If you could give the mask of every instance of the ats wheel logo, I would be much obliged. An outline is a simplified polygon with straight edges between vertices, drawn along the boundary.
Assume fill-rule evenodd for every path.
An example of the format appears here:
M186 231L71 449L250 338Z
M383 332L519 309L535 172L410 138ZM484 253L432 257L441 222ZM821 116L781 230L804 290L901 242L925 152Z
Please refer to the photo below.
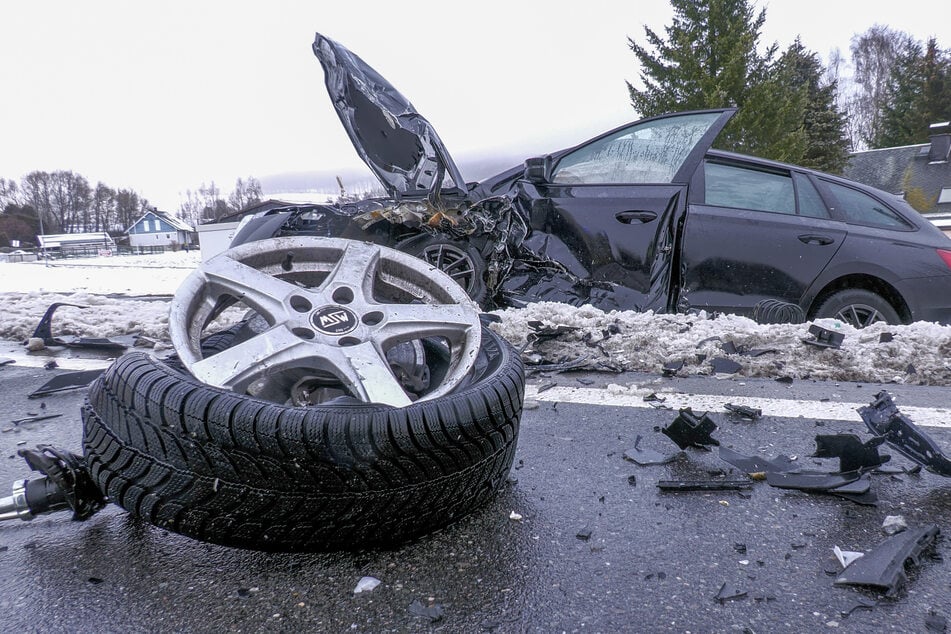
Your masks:
M317 330L323 333L333 335L341 335L349 332L356 328L358 321L355 314L348 309L338 306L329 306L321 309L313 314L312 321Z

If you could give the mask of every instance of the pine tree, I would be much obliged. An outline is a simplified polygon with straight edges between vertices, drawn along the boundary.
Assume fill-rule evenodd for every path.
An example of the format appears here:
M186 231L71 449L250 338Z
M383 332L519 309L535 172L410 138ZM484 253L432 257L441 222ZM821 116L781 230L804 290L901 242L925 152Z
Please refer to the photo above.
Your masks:
M891 147L928 142L930 124L948 120L951 116L951 57L939 48L936 40L932 38L927 42L924 52L920 43L908 39L897 53L887 86L887 99L881 115L881 125L877 135L871 139L873 147Z
M647 46L642 46L629 37L629 45L640 63L643 90L628 83L633 108L644 117L675 111L736 106L740 110L718 139L718 147L795 163L805 153L808 143L803 120L808 91L794 86L792 71L774 60L778 46L774 43L761 55L757 50L761 27L765 21L765 10L755 13L750 0L671 0L675 15L672 24L666 28L666 40L645 26Z

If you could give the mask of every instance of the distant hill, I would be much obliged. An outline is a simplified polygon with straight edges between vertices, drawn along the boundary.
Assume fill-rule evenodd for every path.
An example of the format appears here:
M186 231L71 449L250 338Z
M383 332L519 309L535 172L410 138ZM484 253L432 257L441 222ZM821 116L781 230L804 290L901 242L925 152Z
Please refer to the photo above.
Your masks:
M284 172L259 178L265 197L277 193L310 193L335 196L340 192L336 178L340 177L349 194L380 190L381 186L379 182L369 169L348 168L339 170L323 170ZM464 178L468 181L477 181L501 172L524 162L525 156L464 157L458 161L458 166Z

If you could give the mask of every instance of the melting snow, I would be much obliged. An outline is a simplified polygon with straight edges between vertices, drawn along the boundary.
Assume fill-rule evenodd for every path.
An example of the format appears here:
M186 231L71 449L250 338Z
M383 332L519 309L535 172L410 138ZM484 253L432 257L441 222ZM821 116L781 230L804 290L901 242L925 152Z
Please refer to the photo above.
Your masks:
M604 312L590 307L576 308L546 301L523 308L495 312L502 320L492 327L521 350L529 363L577 362L582 368L659 373L666 362L685 362L680 374L712 374L711 359L725 356L741 364L741 376L810 378L842 381L891 382L951 385L951 327L921 322L906 326L875 325L860 331L833 320L819 320L817 324L845 335L841 349L821 349L804 344L809 325L760 325L749 319L735 316L663 315L625 311ZM57 261L48 266L43 263L0 263L0 299L5 307L0 318L0 339L21 341L29 337L47 307L55 301L88 306L84 310L62 306L53 320L53 334L101 337L140 333L157 340L168 338L168 302L177 287L201 260L197 251L145 256L128 256ZM532 320L573 329L553 339L530 342ZM725 353L722 345L730 341L739 349L773 350L758 357ZM883 333L892 334L891 341L879 342Z

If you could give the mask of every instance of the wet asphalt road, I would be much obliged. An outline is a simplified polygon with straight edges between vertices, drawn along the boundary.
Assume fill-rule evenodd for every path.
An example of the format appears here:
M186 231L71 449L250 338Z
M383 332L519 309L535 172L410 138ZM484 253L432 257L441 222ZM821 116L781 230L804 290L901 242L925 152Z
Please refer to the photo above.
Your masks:
M245 551L201 543L143 524L113 505L84 523L71 522L66 514L0 524L0 612L4 631L84 632L345 632L436 631L459 632L753 632L878 631L923 632L929 609L951 617L951 563L939 561L949 551L946 539L909 574L909 583L896 599L883 599L879 593L833 586L831 574L839 570L831 549L866 550L885 538L880 527L886 515L902 514L911 526L932 522L951 532L951 480L929 474L873 477L880 499L877 507L863 507L835 497L784 491L757 482L749 492L660 494L655 485L660 479L697 479L730 467L714 454L692 450L672 465L640 467L622 458L640 434L643 446L667 452L677 448L654 428L668 424L676 414L668 411L541 402L525 412L511 482L491 505L448 528L396 550L348 553L280 554ZM47 443L79 450L81 389L30 401L24 396L52 376L50 370L0 367L0 485L7 496L10 481L28 476L26 465L15 453L20 444ZM737 422L715 414L720 442L746 454L789 454L811 463L815 434L849 432L867 436L858 415L854 423L766 417L755 422ZM735 382L694 379L674 383L679 389L715 392L742 386L741 392L818 399L843 395L866 403L881 387L798 382L788 389L770 381ZM887 388L909 405L947 405L947 388ZM63 417L11 428L7 422L42 410ZM714 599L724 582L747 594L722 604ZM352 593L361 576L377 577L382 583L370 593ZM951 432L930 428L928 432L951 453ZM593 380L626 383L659 379L634 375ZM862 602L878 601L876 607L847 612ZM554 380L570 386L578 375L564 375ZM442 612L433 621L420 607ZM825 461L815 467L835 470L835 462ZM896 455L893 464L911 465Z

